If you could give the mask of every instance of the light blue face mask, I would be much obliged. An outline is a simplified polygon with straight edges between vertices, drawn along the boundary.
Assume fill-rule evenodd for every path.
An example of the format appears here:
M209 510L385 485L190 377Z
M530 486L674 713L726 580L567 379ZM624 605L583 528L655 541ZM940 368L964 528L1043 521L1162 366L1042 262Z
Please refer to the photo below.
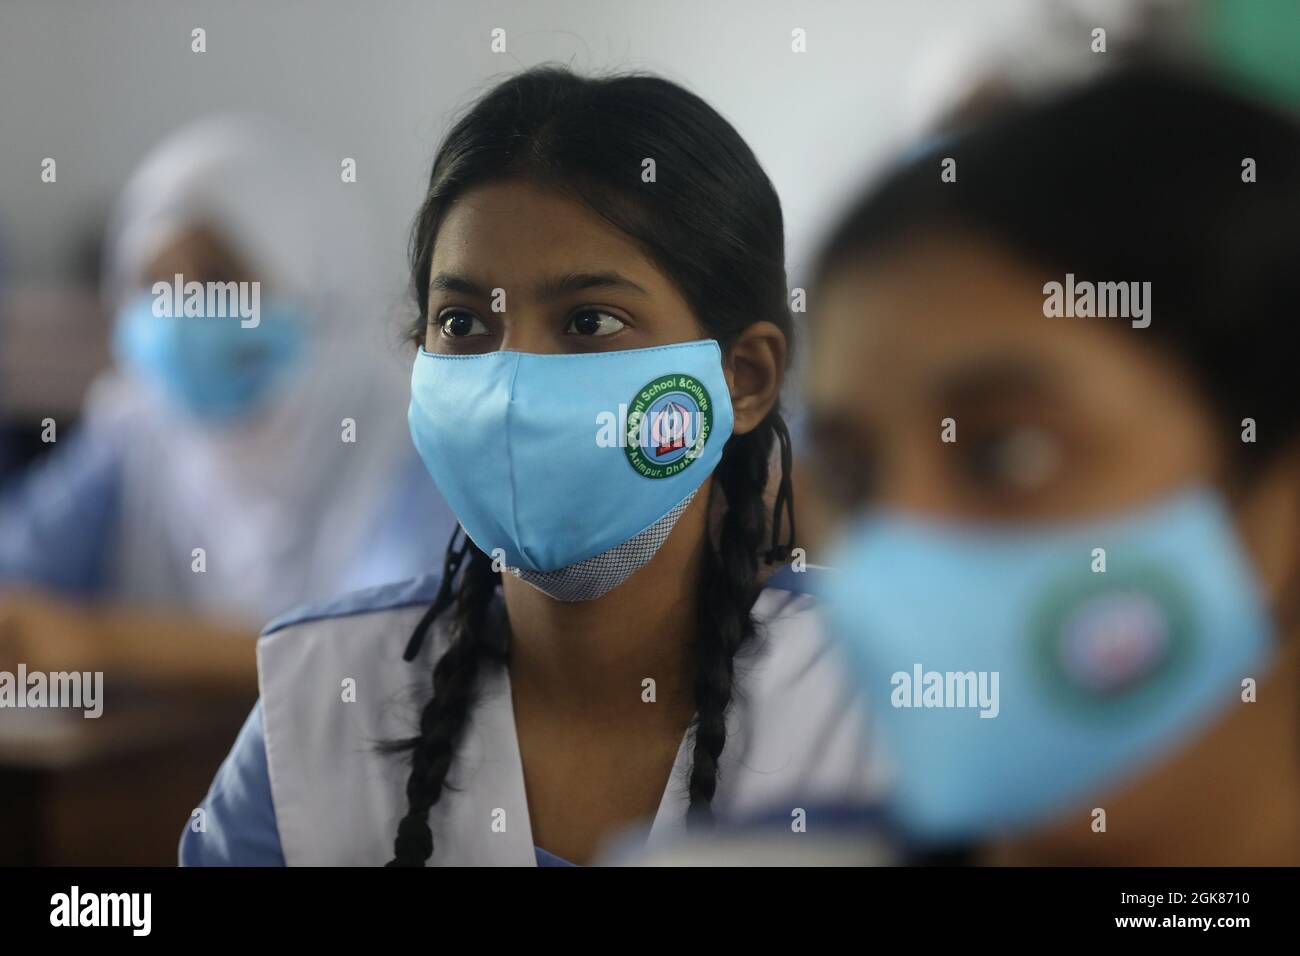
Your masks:
M118 361L161 389L169 399L193 417L210 423L242 418L263 404L305 349L306 325L292 310L272 302L261 304L258 324L244 327L238 317L174 317L153 315L153 296L144 293L123 305L116 318L112 344Z
M421 351L414 362L409 422L414 443L431 476L471 540L535 586L562 600L583 600L601 596L651 559L702 483L716 468L733 427L733 414L717 342L702 340L668 346L587 354L539 354L504 351L475 355L441 355Z
M921 841L959 841L1031 826L1081 807L1080 827L1092 819L1082 815L1111 787L1194 734L1229 706L1241 706L1242 680L1261 677L1271 658L1270 627L1250 569L1219 496L1196 488L1112 521L1018 530L954 526L896 514L866 517L845 536L828 582L825 605L832 629L846 646L881 730L895 777L894 809L902 825Z

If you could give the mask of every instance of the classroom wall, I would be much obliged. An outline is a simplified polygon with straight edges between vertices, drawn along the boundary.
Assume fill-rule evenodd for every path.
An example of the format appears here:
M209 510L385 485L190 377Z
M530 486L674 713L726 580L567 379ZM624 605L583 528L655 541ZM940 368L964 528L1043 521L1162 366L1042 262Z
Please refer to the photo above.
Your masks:
M373 208L382 253L400 293L406 236L437 141L453 115L498 75L554 59L584 70L639 68L655 70L692 87L729 117L755 149L781 193L787 216L792 273L797 276L820 226L843 191L857 185L900 134L955 38L970 47L1022 24L1034 0L712 0L646 0L492 0L488 2L301 0L4 0L0 7L0 233L11 276L18 282L63 282L82 268L87 237L140 156L165 133L192 116L226 108L259 108L288 118L329 151L359 160L359 188ZM40 162L47 155L58 160L58 184L39 189ZM488 34L496 26L507 30L508 54L491 53ZM791 53L791 29L806 29L808 53ZM190 52L190 30L207 30L207 53Z

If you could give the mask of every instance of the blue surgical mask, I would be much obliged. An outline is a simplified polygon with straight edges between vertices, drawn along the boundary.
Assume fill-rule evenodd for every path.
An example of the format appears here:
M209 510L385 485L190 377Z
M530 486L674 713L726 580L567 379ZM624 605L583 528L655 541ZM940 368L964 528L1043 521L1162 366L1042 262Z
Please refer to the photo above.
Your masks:
M1137 512L1103 521L1013 530L951 525L899 514L868 515L843 538L824 597L832 630L842 641L873 709L895 776L894 808L902 825L920 841L963 841L1041 824L1096 799L1198 732L1231 706L1240 706L1244 679L1261 677L1271 660L1270 624L1224 503L1209 489L1189 489Z
M178 317L154 315L152 295L142 294L123 305L116 318L112 345L119 362L159 388L166 397L192 417L209 423L244 418L266 402L305 349L306 327L300 316L285 306L273 302L262 303L257 324L245 327L237 317L182 316Z
M414 362L409 422L415 446L437 486L472 541L536 587L561 600L589 600L607 592L652 558L702 483L716 468L733 427L733 415L718 344L711 339L666 346L587 354L539 354L503 351L474 355L433 354L421 350Z

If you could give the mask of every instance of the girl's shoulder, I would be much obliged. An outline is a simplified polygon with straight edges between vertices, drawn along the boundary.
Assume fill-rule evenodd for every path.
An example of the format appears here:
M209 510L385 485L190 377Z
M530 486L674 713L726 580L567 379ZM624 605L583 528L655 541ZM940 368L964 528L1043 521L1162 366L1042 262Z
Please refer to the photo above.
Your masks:
M295 610L268 624L257 644L266 771L285 859L291 864L354 864L383 862L402 812L408 763L384 752L383 745L407 738L418 724L434 658L445 647L446 633L443 622L434 622L415 662L402 659L410 635L438 592L439 577L428 575L406 581L370 588Z
M813 566L799 571L787 565L767 579L751 612L757 625L755 639L737 658L738 672L751 671L751 680L758 680L772 692L789 696L799 691L813 695L819 694L827 682L841 686L844 673L838 645L829 637L820 612L820 593L829 569Z
M752 611L757 628L753 639L736 656L732 703L727 716L729 734L721 761L723 771L714 805L727 818L778 810L787 815L796 807L870 803L879 798L885 776L860 685L853 679L851 662L825 628L817 598L829 569L811 566L800 571L788 566L768 579Z
M263 697L274 691L286 691L295 696L315 690L302 684L304 677L318 673L323 680L345 671L355 679L391 671L406 672L414 667L401 659L414 626L436 597L440 576L428 574L416 578L354 591L325 601L299 607L270 622L261 633L257 650ZM418 661L422 667L431 652L445 646L445 626L441 620L430 628Z
M441 582L438 574L427 574L414 578L355 591L293 609L268 623L259 638L259 659L262 664L287 656L302 664L307 656L362 660L383 666L398 664L415 624L435 599ZM759 628L758 654L770 655L775 649L783 657L822 653L826 644L817 611L817 594L827 569L812 566L799 571L787 565L767 579L752 611ZM434 621L419 657L434 660L446 643L445 621ZM499 591L494 600L494 615L502 611Z
M812 613L816 609L825 578L831 570L818 566L807 566L800 569L786 563L765 580L754 609L755 618L770 625Z
M415 578L356 591L329 600L299 607L273 620L263 630L257 647L265 694L269 676L292 675L292 687L300 687L304 671L344 668L425 673L447 645L447 615L432 623L414 666L401 658L410 635L438 593L440 577L432 573ZM828 569L811 566L802 571L786 566L767 579L751 611L757 625L755 637L736 662L765 684L810 686L840 670L835 666L813 666L838 653L827 638L818 609L820 588ZM490 617L500 620L505 608L497 592Z
M271 621L262 631L261 637L265 639L279 633L311 623L342 619L353 619L363 615L397 611L431 603L437 592L440 580L438 575L426 574L415 578L353 591L328 600L296 608Z
M340 623L339 632L359 641L378 630L387 632L397 618L414 615L417 621L419 616L413 609L426 609L434 600L440 584L440 575L430 573L413 578L354 591L323 601L297 607L272 620L260 633L263 641L290 631L316 633L330 628L331 621ZM815 608L817 594L826 569L813 566L801 572L787 565L767 579L754 609L755 617L765 624L777 624L798 619Z
M258 647L267 770L286 858L293 862L376 861L386 852L403 811L407 763L379 753L377 743L409 737L429 692L429 676L449 637L443 620L435 621L414 663L402 659L410 635L438 592L438 577L425 577L362 591L287 614L266 627ZM756 631L737 656L715 807L725 817L781 808L783 813L820 804L870 801L880 780L859 687L851 680L837 644L826 636L817 609L818 570L779 574L768 581L752 610ZM514 735L505 672L484 673L476 705L475 748L465 764L477 768L476 797L465 804L466 814L485 799L527 815L521 790L513 785ZM452 852L459 831L449 823L439 830L444 859L478 860L481 847L466 845ZM533 850L524 838L502 859L531 863ZM689 737L683 743L674 774L684 773L692 750ZM498 594L490 614L503 626L504 605ZM678 799L680 779L667 788L666 801ZM338 780L356 782L341 791Z

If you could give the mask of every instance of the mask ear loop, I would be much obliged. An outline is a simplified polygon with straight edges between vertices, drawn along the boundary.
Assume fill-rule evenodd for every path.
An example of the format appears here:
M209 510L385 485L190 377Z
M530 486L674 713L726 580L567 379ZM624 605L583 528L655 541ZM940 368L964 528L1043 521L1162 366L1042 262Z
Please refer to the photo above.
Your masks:
M453 583L468 552L470 543L466 533L459 548L457 548L457 538L464 533L461 525L457 524L448 543L444 558L443 570L439 588L432 604L419 621L409 641L403 654L404 661L411 662L416 658L422 645L428 629L434 620L454 602L455 598Z
M788 560L793 550L795 539L795 517L793 505L792 472L793 467L791 442L787 426L778 412L773 418L772 427L779 443L782 474L773 509L771 526L772 530L771 544L764 556L765 563L778 564ZM786 544L779 544L783 510L786 518L787 538Z

